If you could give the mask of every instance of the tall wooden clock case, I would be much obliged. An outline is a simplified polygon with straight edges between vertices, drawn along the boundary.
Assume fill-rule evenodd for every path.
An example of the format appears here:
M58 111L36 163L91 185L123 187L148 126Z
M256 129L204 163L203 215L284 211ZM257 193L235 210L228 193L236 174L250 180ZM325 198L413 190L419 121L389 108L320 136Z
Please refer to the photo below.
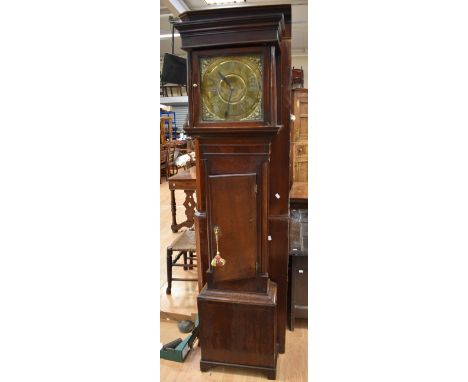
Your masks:
M266 7L248 7L187 12L179 16L182 21L176 25L182 40L182 48L188 52L189 125L185 130L196 139L197 171L197 249L200 293L198 297L198 307L200 322L201 370L205 371L214 366L227 365L262 370L271 379L275 379L277 354L284 351L284 338L286 310L287 244L287 218L280 214L289 211L273 201L287 200L289 177L289 85L290 45L289 41L290 6L270 6ZM272 177L282 177L281 187L277 186Z

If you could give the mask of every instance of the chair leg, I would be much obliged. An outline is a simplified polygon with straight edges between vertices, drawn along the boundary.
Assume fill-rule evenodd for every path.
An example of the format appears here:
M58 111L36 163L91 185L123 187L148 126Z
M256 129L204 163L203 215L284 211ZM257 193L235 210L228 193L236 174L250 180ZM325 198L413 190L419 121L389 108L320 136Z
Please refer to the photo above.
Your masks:
M193 252L190 251L189 254L189 262L190 266L189 269L192 270L193 268Z
M172 276L172 247L168 247L167 250L167 281L168 285L166 290L166 294L171 294Z
M189 269L187 265L187 251L183 251L183 256L184 266L183 268L185 271Z

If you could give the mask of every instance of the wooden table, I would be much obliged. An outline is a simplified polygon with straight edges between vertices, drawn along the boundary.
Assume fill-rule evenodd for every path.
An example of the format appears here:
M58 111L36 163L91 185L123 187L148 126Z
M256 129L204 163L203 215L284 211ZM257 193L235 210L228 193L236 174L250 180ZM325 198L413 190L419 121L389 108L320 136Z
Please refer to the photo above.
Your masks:
M290 209L308 209L308 182L294 182L291 188L289 196L290 202Z
M196 204L193 196L196 189L196 167L192 167L187 170L178 173L168 179L169 184L169 188L171 192L171 202L172 222L171 229L175 234L180 228L184 227L191 228L194 224L194 217ZM178 224L176 220L176 211L175 190L184 190L186 195L184 203L187 220Z

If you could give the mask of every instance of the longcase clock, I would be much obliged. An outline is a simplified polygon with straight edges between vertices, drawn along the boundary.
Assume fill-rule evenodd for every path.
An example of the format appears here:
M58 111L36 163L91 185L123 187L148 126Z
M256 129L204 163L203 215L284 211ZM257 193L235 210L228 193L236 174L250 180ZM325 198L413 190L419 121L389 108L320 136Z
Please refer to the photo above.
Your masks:
M285 349L278 318L283 316L283 300L279 303L278 296L285 294L285 279L287 272L287 238L284 259L271 258L272 240L284 238L282 231L272 239L271 192L271 176L281 176L288 185L289 174L273 174L271 164L275 138L289 129L282 106L288 83L282 84L289 77L283 75L284 56L291 53L282 41L286 33L285 14L290 21L290 6L249 7L189 12L180 15L182 22L175 25L181 34L182 48L188 52L189 124L185 131L195 138L197 161L197 212L196 216L197 248L200 293L197 300L200 322L201 370L205 371L214 366L225 365L261 370L271 379L275 378L278 352ZM271 269L281 276L274 281L270 275ZM288 152L289 141L282 142ZM280 227L287 229L287 224ZM284 197L287 203L287 192Z

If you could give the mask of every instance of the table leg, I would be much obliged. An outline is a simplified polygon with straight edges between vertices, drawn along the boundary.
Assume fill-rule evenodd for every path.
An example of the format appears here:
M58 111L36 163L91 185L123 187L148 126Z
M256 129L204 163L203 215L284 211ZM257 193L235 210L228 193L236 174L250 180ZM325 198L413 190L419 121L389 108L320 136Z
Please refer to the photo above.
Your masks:
M171 194L171 206L172 218L172 222L171 229L173 233L176 233L177 232L179 228L176 221L176 207L175 194L175 190L170 190Z

